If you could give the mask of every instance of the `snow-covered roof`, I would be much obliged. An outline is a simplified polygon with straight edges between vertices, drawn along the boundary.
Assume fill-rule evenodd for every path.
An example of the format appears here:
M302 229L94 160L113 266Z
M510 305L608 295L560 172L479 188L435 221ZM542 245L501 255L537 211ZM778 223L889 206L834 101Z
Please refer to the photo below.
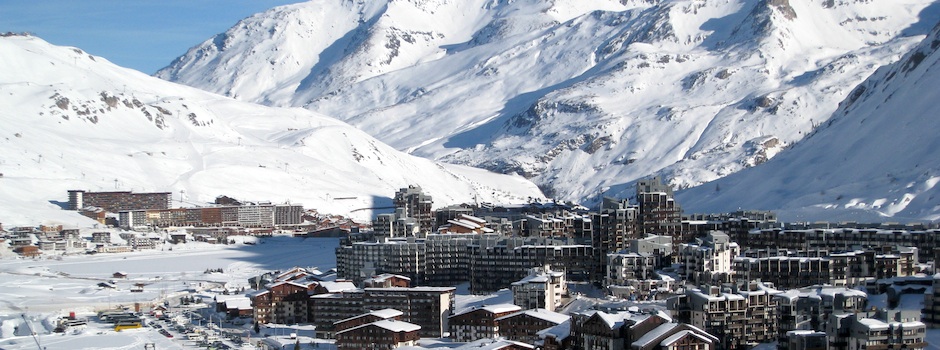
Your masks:
M341 331L336 333L338 334L343 333L362 328L370 327L374 326L394 332L409 332L421 330L421 326L416 324L410 323L409 322L387 319L373 322L368 324L362 325Z
M347 318L339 321L334 322L334 324L342 323L351 320L363 317L370 316L374 316L383 319L391 319L395 317L403 315L403 312L399 310L388 308L385 309L377 310Z
M521 315L525 315L543 320L557 324L560 324L570 319L570 316L545 309L532 309L528 310L525 310L501 317L496 319L497 321L514 317Z
M383 274L378 275L365 279L366 281L370 281L381 282L394 277L405 280L409 281L411 280L410 278L405 276L387 273L383 273Z
M858 323L864 326L870 330L888 330L888 324L880 320L875 319L871 318L861 318L863 319L858 319Z
M484 306L475 307L464 310L449 317L454 317L465 314L481 310L496 314L510 312L514 312L523 309L519 306L512 304L503 303L503 304L484 305Z
M454 292L456 289L456 287L439 287L421 286L416 287L404 288L403 287L373 288L364 288L365 291L388 291L392 292L397 291L403 291L426 292Z
M687 330L684 330L668 337L661 342L660 341L660 346L667 347L686 336L690 335L698 338L704 341L709 343L713 343L714 341L698 333Z
M457 350L496 350L508 348L520 348L535 349L535 346L520 342L503 339L490 339L486 338L484 339L480 339L452 349Z
M339 282L331 281L323 281L318 283L322 288L326 289L328 293L335 293L357 289L354 283L346 281Z
M867 298L868 294L860 290L843 287L826 286L818 285L819 286L814 286L797 289L790 289L777 295L780 297L784 297L793 300L797 298L815 298L819 299L823 296L833 297L837 295L842 295L848 297L863 297Z
M635 341L633 344L642 347L648 346L658 339L672 330L680 324L677 323L665 323L651 330Z
M246 297L242 297L238 298L234 298L228 299L224 301L227 309L234 309L243 310L252 309L251 300Z
M571 321L569 319L553 327L550 327L537 332L536 334L541 338L545 338L551 336L560 341L570 336Z

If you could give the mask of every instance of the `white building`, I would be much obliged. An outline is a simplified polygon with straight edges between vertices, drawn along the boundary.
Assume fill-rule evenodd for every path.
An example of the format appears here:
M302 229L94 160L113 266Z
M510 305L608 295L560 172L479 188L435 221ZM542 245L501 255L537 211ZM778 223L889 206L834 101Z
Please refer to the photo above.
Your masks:
M697 238L695 243L684 243L679 245L678 261L683 264L682 274L686 280L693 284L718 283L730 282L733 271L733 261L740 253L740 248L736 242L731 242L729 237L726 233L718 231L710 231L704 239Z
M562 298L568 295L565 272L561 271L554 271L548 266L542 266L544 267L531 269L529 275L521 280L511 284L513 296L513 303L524 309L531 309L540 308L553 311L558 307L562 306Z

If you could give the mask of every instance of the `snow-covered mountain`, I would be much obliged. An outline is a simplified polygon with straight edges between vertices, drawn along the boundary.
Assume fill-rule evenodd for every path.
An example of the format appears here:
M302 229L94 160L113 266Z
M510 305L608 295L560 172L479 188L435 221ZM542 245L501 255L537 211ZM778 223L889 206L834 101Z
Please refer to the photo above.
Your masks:
M182 200L184 206L209 202L221 195L251 201L294 202L326 212L368 218L372 213L355 209L387 206L396 189L416 183L440 205L478 201L521 202L542 196L535 185L521 177L501 175L461 166L444 165L397 151L349 125L301 108L274 108L235 100L159 79L116 65L75 48L58 47L31 36L0 36L0 121L0 222L7 225L44 223L48 220L78 225L80 218L77 214L60 210L55 202L66 202L68 189L155 191L173 192L174 200Z
M688 210L732 210L738 207L779 210L783 217L793 220L850 219L869 218L873 220L940 220L940 189L936 186L940 180L940 141L935 134L940 127L937 104L940 99L940 26L936 26L922 43L894 64L882 68L853 90L830 119L804 140L766 163L681 193L678 198Z
M635 179L654 174L662 175L678 188L687 188L760 164L825 123L849 92L882 65L893 62L925 35L938 19L938 3L932 0L861 1L837 0L515 0L397 0L353 1L323 0L278 7L242 21L228 31L198 45L156 75L162 78L266 105L303 107L342 119L398 149L432 159L525 175L556 198L589 202L602 195L629 197Z

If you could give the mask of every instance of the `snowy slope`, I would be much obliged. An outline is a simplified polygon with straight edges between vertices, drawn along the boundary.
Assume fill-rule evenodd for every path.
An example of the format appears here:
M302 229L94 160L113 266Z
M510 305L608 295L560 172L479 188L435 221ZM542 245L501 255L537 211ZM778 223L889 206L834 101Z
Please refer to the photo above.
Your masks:
M113 65L102 58L89 55L79 49L53 46L36 37L0 37L0 66L4 67L0 80L0 174L0 222L7 225L41 223L48 219L71 224L81 219L75 214L58 210L55 202L66 202L68 189L103 190L170 191L183 207L212 201L216 196L225 195L244 200L300 203L327 213L346 214L355 209L387 206L396 189L412 184L419 185L436 200L434 206L475 201L520 202L541 196L536 186L524 179L442 164L401 153L344 123L303 109L272 108L234 100L165 81ZM358 217L369 218L371 211L357 211Z
M679 199L685 208L695 211L732 210L740 207L780 210L782 218L810 220L842 218L902 221L940 219L940 189L936 186L940 180L940 142L935 135L940 125L937 113L937 102L940 98L940 30L939 25L912 51L896 63L880 69L852 92L828 121L806 139L764 164L680 193Z
M300 106L345 120L398 149L429 158L525 175L557 198L589 202L600 195L629 196L634 180L654 173L666 176L675 187L688 188L763 162L825 122L850 91L880 66L894 61L920 39L939 18L935 0L867 1L766 0L490 1L415 0L358 2L318 1L279 7L244 20L224 34L193 48L156 76L243 99L276 106Z

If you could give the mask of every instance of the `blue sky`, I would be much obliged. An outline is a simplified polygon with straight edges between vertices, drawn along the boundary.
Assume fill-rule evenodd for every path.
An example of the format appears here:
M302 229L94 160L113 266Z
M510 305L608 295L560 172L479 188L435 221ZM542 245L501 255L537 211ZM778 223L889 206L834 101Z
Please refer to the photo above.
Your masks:
M151 74L166 66L189 48L231 27L241 19L278 5L301 2L301 0L59 0L9 0L0 2L0 32L30 32L53 44L78 47L94 55L103 57L119 65Z

